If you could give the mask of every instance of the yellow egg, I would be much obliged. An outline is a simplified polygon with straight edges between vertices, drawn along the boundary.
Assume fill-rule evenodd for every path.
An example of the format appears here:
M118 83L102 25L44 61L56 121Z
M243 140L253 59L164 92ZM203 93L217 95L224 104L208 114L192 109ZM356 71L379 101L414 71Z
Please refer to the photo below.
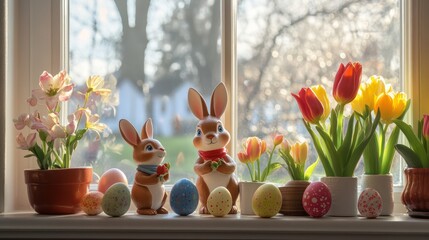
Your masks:
M103 210L102 209L101 204L103 197L103 193L96 191L92 192L90 192L85 195L82 199L81 204L81 209L88 215L92 216L100 214Z
M269 218L274 216L280 211L282 203L282 198L280 190L275 185L271 184L264 184L257 189L254 194L252 200L252 207L255 214L261 217L265 218Z
M222 217L228 214L230 211L232 207L232 197L229 191L224 187L216 187L210 194L207 200L207 207L209 211L213 216L218 217Z

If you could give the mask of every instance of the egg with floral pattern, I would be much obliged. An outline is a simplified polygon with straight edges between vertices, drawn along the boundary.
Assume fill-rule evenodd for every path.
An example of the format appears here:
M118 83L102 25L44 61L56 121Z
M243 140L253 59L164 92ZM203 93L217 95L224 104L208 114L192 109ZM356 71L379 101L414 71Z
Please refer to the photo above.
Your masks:
M331 204L332 199L331 194L327 185L321 182L313 182L308 186L304 192L302 200L302 204L304 209L308 214L310 216L316 218L322 217L330 210Z
M101 205L104 194L100 192L96 191L92 191L94 192L89 192L85 195L84 196L81 201L81 205L80 205L83 212L84 212L88 215L93 216L100 214L103 210Z
M232 197L230 193L227 188L223 187L216 187L210 194L207 200L207 206L208 210L213 216L218 217L222 217L228 214L232 208Z
M382 198L378 192L374 189L370 188L366 188L360 195L358 201L358 207L359 213L363 216L367 218L374 218L378 217L381 213L382 209Z

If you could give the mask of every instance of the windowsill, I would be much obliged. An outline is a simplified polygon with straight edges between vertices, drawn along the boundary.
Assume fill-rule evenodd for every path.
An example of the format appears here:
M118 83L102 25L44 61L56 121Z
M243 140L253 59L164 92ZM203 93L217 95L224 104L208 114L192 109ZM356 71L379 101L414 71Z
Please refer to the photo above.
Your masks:
M151 216L139 216L131 212L121 218L111 218L103 214L94 217L90 217L83 214L54 216L42 215L28 213L12 213L0 215L0 238L5 239L21 238L33 239L37 238L50 239L68 238L101 239L135 239L139 238L150 239L233 239L308 239L316 237L320 239L371 239L404 239L426 239L429 234L429 221L424 219L417 219L411 218L406 215L399 215L391 217L382 217L375 219L366 219L361 217L343 218L326 217L319 219L307 217L285 217L280 215L271 219L264 219L253 216L230 215L223 218L194 215L186 217L180 217L174 214Z

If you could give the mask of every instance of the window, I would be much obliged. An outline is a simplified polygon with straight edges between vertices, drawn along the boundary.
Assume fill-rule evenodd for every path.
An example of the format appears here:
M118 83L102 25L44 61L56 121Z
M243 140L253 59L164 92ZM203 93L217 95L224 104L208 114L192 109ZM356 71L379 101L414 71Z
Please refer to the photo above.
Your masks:
M5 158L1 160L0 170L4 166L4 194L0 193L1 197L0 204L5 206L5 211L28 210L29 208L26 198L27 196L25 190L22 169L37 167L35 161L23 160L24 153L16 149L14 140L15 136L12 120L9 116L16 116L26 107L22 103L22 95L28 95L30 90L37 84L35 80L42 71L46 69L54 72L63 69L65 57L64 51L67 45L67 41L62 30L65 25L63 16L68 16L64 9L67 9L67 1L7 1L6 8L8 16L6 24L7 35L6 42L6 68L5 93L6 91L5 130L6 133L3 141L5 145ZM406 13L400 17L404 22L398 24L405 24L405 31L399 33L404 36L399 40L405 41L405 49L400 51L399 69L405 69L403 74L401 70L397 70L396 76L405 76L405 78L398 78L396 84L405 85L404 89L410 94L412 93L413 103L410 113L413 117L413 121L421 117L422 114L429 112L427 104L422 104L428 101L428 95L423 93L428 90L428 84L422 79L426 79L428 73L423 66L428 62L429 55L424 47L425 39L428 29L424 27L422 23L427 22L429 15L424 14L428 6L422 1L387 1L381 5L385 8L390 8L395 4L401 11ZM296 3L292 1L267 1L263 7L256 8L262 2L246 0L247 1L238 1L238 37L237 41L238 47L238 83L242 82L244 87L251 83L252 72L249 73L243 70L252 67L248 63L253 53L245 45L256 44L259 39L257 35L247 38L243 35L245 30L242 26L246 25L251 26L250 21L252 17L254 22L260 24L261 20L255 15L260 14L267 16L265 11L272 10L276 3L279 6L272 18L273 25L278 28L281 20L279 13L283 12L288 13L287 7L297 4L306 5L307 3L315 7L308 9L303 8L299 11L291 13L300 16L308 10L316 12L322 2L318 1L313 2L308 1ZM93 74L100 74L104 75L119 67L120 62L118 60L120 57L116 51L109 52L102 50L94 52L93 59L109 56L114 60L109 61L110 65L100 66L99 62L93 61ZM284 54L286 48L288 52L298 50L291 47L293 43L287 43L283 38L279 49L275 49L277 53L271 52L278 57L270 60L268 69L272 70L271 74L281 75L283 77L293 72L287 72L283 69L285 65L279 65L283 62L274 63L280 58L289 56ZM299 33L304 33L308 34L305 28L311 23L320 24L319 19L323 22L331 23L330 19L345 20L351 13L344 10L342 13L342 18L327 15L323 17L319 15L310 17L300 23L304 26L288 30L284 35L301 30ZM347 55L342 59L336 54L335 59L331 60L330 70L325 70L319 75L325 77L327 81L331 80L337 64L341 61L346 61L351 60L347 52L343 52ZM265 129L268 122L261 122L262 131L258 133L254 132L244 132L236 131L237 137L237 143L245 136L257 134L261 137L274 132L274 128L270 129ZM290 124L285 125L285 121L291 122L295 121L298 117L295 110L295 116L287 118L278 118L282 121L271 126L279 126L283 133L298 131ZM375 6L382 1L353 1L352 10L356 11L364 5L371 6L370 10L375 11L380 10L380 5ZM296 106L294 102L287 98L285 102L281 102L280 106L282 111L272 111L262 116L268 120L273 119L275 114L281 113L290 114L286 111L283 111L284 104L290 107ZM96 5L109 5L115 9L114 1L100 1L72 1L72 3L81 3L89 7ZM164 1L163 9L172 10L174 5L179 7L184 3L183 8L186 8L191 1ZM88 69L80 73L73 73L73 79L83 81L85 76L89 73ZM315 60L307 61L301 60L307 64L304 72L307 73L320 63L314 64ZM385 64L384 60L374 65L383 67L384 70L365 73L368 74L378 73L386 76L386 65L379 65L379 63ZM185 65L186 73L195 77L195 66ZM188 147L194 156L190 159L184 159L192 165L195 160L196 154L195 150L191 144ZM119 14L114 12L104 13L104 16L120 20ZM103 44L105 49L107 44L105 36L100 34L95 39ZM78 9L79 13L87 17L83 20L91 19L86 8ZM220 43L219 36L217 34L215 48L218 55L220 51ZM211 91L212 86L202 89L197 82L193 82L194 86L202 90L207 92ZM329 2L325 2L334 9L344 2ZM265 27L259 25L256 29L252 30L249 35L258 33L259 30L265 30ZM306 86L317 82L321 79L306 77L305 80L311 80ZM270 107L275 110L277 102L272 100L265 105ZM236 95L239 113L244 109L240 102L239 95ZM199 5L204 5L207 9L214 1L202 2L198 1ZM76 66L80 62L72 62L71 58L79 55L77 51L70 59L70 67ZM257 71L258 66L262 66L258 62L254 62L254 67L251 71ZM278 178L278 182L285 182L284 176L279 173ZM194 129L194 124L189 124L190 129L182 131L189 133ZM386 19L393 17L386 13L380 21L384 23L384 16ZM120 164L123 157L116 159L112 164ZM161 130L155 129L155 135L161 137ZM289 96L291 91L297 91L297 89L288 89L285 96ZM248 16L244 18L242 12L247 12L255 16ZM237 89L238 94L247 90L246 88ZM387 44L382 41L383 45L373 44L379 52L378 47ZM375 32L367 32L368 36L377 35ZM90 31L92 24L83 22L77 24L90 24L88 28ZM187 169L188 173L193 176L192 170ZM153 26L160 26L163 24L158 22ZM192 60L187 59L186 64L192 63ZM120 34L113 37L118 41ZM131 7L135 1L128 1ZM169 161L172 154L169 154L166 160ZM322 59L327 67L327 59ZM360 13L360 17L365 19L363 13ZM372 22L371 18L366 18L366 21ZM381 38L379 33L374 39ZM155 51L158 57L163 55ZM281 86L273 90L282 90ZM236 121L238 122L241 117L237 116ZM180 31L181 34L186 34L186 31ZM168 100L161 99L163 104ZM202 10L200 14L209 12ZM303 44L312 42L307 40L307 42L303 41ZM122 138L119 136L115 136L117 140ZM220 72L219 66L214 67ZM168 111L168 106L165 106L165 111ZM191 114L186 108L186 114ZM271 92L270 97L274 93L272 88ZM253 116L260 118L257 113ZM266 35L272 39L273 35ZM286 81L279 81L283 85ZM133 122L140 129L137 122ZM359 13L355 12L356 16L359 17ZM322 69L319 64L318 71ZM258 99L266 97L261 95ZM304 138L306 134L301 131ZM156 4L158 1L150 1ZM367 27L373 27L368 23ZM116 27L112 24L112 30ZM357 39L362 42L365 39ZM248 79L240 79L240 76ZM256 126L257 132L260 126ZM123 148L129 148L126 144ZM269 93L271 91L267 91L263 94ZM325 35L320 37L328 38ZM192 57L199 57L199 54ZM220 63L220 56L217 61ZM154 61L160 58L153 58ZM250 6L254 6L252 11ZM357 30L352 33L357 34ZM70 46L74 45L70 41ZM298 58L293 58L293 60L298 60ZM292 65L296 62L292 60ZM240 121L240 126L244 125ZM132 157L127 157L130 161ZM130 167L134 172L134 167ZM157 48L153 47L152 51ZM298 89L301 85L296 86ZM365 63L364 67L369 63ZM297 78L287 77L291 79ZM200 15L196 14L195 17Z
M310 137L301 121L302 117L297 104L290 93L296 93L304 86L322 84L331 95L334 77L340 62L359 61L363 64L362 82L372 75L381 75L397 90L403 90L403 84L401 58L402 45L401 34L401 0L379 1L312 1L289 1L239 0L238 4L237 23L238 99L238 121L241 127L237 133L238 147L242 138L253 135L270 138L277 132L286 135L287 139L294 141L305 139L309 142L310 148L309 162L317 159L317 152L313 149ZM391 170L396 184L402 184L402 166L398 156ZM282 169L274 175L272 180L281 183L286 182L287 171ZM312 179L318 179L325 174L320 163ZM362 160L354 176L360 176L363 172Z
M80 154L76 154L74 163L80 165L94 165L94 171L100 175L109 168L116 167L124 171L128 177L130 184L133 180L136 166L132 157L132 147L126 144L119 132L118 121L123 118L129 120L139 132L144 123L149 117L153 119L155 138L161 141L167 152L166 161L171 163L171 183L181 178L194 178L193 165L197 157L197 152L192 143L197 120L188 109L187 92L189 87L197 88L208 100L213 89L220 80L220 0L204 1L175 1L171 0L153 1L112 1L85 0L83 1L70 1L69 30L69 63L71 76L83 84L86 76L97 74L105 76L106 83L115 90L110 104L102 116L112 131L111 135L99 142L87 142L80 146Z

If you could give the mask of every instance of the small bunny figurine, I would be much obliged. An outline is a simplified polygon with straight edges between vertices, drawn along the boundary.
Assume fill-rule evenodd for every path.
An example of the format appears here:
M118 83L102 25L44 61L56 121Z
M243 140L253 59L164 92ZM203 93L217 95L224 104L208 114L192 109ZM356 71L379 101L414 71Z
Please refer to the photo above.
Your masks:
M167 197L163 183L169 179L168 164L160 165L165 158L166 152L160 142L153 138L153 133L152 120L148 119L143 126L140 138L136 130L128 120L121 119L119 123L120 131L124 140L134 148L133 155L134 160L139 164L137 169L131 194L132 199L137 209L137 213L141 215L147 215L166 214L169 212L163 207Z
M226 87L222 82L215 89L212 94L209 114L205 100L197 90L190 88L188 92L188 104L193 114L200 120L197 125L196 129L196 133L193 140L193 144L197 148L199 156L194 166L194 170L198 176L196 184L199 194L199 198L201 203L200 214L209 214L207 207L207 199L210 193L217 187L222 186L227 188L231 194L232 198L232 208L229 214L237 214L237 208L235 204L239 191L237 180L234 175L236 164L234 160L227 154L225 146L229 143L230 135L223 125L220 119L226 108L228 99Z

